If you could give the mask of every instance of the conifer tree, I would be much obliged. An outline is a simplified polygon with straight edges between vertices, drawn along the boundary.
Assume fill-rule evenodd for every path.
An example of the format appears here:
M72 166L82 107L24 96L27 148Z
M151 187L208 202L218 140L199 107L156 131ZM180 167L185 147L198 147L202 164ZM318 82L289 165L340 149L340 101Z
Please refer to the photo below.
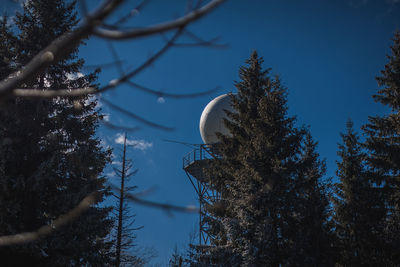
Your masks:
M335 186L336 196L333 200L335 211L334 216L337 239L338 244L339 256L338 262L343 266L349 265L354 266L365 266L369 265L380 266L385 265L384 257L382 259L382 250L384 247L381 236L383 221L386 213L384 205L381 199L381 188L375 186L370 174L365 167L365 163L366 153L364 152L358 136L353 129L353 123L349 120L346 126L346 134L341 134L342 142L339 146L339 150L338 155L341 159L337 163L338 167L337 174L339 181Z
M327 209L328 205L321 180L324 170L324 164L318 160L318 155L315 151L315 144L305 128L296 128L295 118L287 116L287 91L280 81L279 77L271 77L268 70L262 70L262 60L255 51L247 62L248 66L240 68L240 81L236 85L238 93L231 98L235 112L228 114L231 120L225 122L233 136L219 136L221 142L213 147L219 155L219 159L212 162L209 172L210 184L222 194L222 201L208 208L210 229L209 234L212 238L211 248L202 251L199 259L192 265L234 266L327 265L330 257L324 248L329 244L329 230L326 224Z
M388 56L388 62L381 72L381 76L377 77L378 84L381 88L374 97L375 101L387 106L390 110L387 115L381 116L369 117L369 122L365 125L364 130L367 136L365 144L368 150L368 166L373 174L373 181L382 188L386 209L387 207L387 217L385 225L385 232L380 234L385 238L387 247L382 248L385 255L381 256L388 261L388 266L395 266L400 264L400 252L398 248L400 243L400 31L397 31L394 36L394 42L391 48L391 55Z
M295 236L292 240L293 245L289 246L288 255L288 262L292 265L301 262L308 266L333 266L336 258L336 251L333 246L334 237L331 223L328 219L330 211L328 193L330 185L328 181L324 181L323 177L326 171L325 162L319 159L319 155L316 151L317 147L317 143L312 138L310 133L306 132L297 166L297 176L295 176L293 183L295 188L291 193L294 203L295 214L294 219L287 222L289 232L289 236Z
M13 65L13 61L15 56L15 46L16 38L12 33L8 24L8 16L4 16L0 18L0 57L1 55L0 62L0 79L2 80L8 76L14 69Z
M75 207L84 197L93 192L100 192L99 203L109 193L104 184L105 179L102 175L105 164L109 162L110 152L103 149L94 134L101 116L96 109L96 100L87 95L83 97L46 99L9 98L4 100L0 114L0 138L2 142L0 146L0 235L7 235L36 230L43 225L51 225L53 220ZM0 248L1 266L105 266L111 262L111 243L104 241L112 226L112 222L108 216L110 209L106 207L92 206L87 212L72 223L56 231L52 235L31 243ZM16 28L13 33L1 30L0 40L12 41L11 57L2 55L2 68L7 63L10 68L21 68L53 40L74 27L77 21L74 9L75 1L67 3L61 0L32 0L24 2L23 13L18 13L15 20ZM22 88L48 90L83 88L94 83L98 73L85 74L79 73L85 61L77 58L77 49L65 54L64 59L42 71L38 76L19 86ZM2 70L2 76L10 73L10 69ZM13 62L4 62L5 57Z

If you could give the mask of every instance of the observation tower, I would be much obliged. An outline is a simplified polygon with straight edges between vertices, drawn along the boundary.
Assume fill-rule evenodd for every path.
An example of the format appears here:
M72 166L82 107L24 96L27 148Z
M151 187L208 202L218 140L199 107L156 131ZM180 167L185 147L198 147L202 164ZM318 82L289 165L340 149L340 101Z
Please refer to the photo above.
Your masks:
M202 113L199 126L202 139L204 144L195 145L195 148L189 153L183 157L183 168L186 174L194 188L198 198L200 208L199 229L199 246L201 247L209 244L210 240L210 236L208 234L209 225L205 219L207 214L205 207L210 204L212 204L221 199L221 194L212 188L211 180L212 182L212 177L207 177L207 172L205 171L209 165L211 161L216 159L220 156L214 151L213 147L218 141L216 133L218 132L225 135L230 135L229 131L225 126L224 119L228 119L225 110L233 112L233 109L230 102L231 94L225 94L217 97L207 104Z

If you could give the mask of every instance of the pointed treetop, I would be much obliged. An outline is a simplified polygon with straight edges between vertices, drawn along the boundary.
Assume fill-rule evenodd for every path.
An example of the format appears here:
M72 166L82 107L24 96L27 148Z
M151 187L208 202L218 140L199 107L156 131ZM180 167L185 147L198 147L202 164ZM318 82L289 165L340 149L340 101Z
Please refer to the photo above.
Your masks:
M391 107L393 111L400 109L400 53L400 31L397 31L394 36L393 41L394 42L391 48L391 55L388 55L389 62L385 65L384 70L381 71L381 76L377 77L378 85L383 88L377 92L379 93L373 96L375 100L380 102Z

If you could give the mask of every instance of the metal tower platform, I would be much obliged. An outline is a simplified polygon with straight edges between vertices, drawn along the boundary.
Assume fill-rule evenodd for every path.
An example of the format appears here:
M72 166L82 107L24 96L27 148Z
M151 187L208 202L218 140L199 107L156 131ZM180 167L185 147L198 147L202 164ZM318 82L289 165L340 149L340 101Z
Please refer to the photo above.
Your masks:
M206 170L211 162L219 157L213 152L212 146L208 145L200 144L202 145L196 145L195 149L183 157L183 168L187 175L197 194L199 202L200 210L199 217L199 247L204 246L210 244L210 238L207 233L208 228L208 224L205 219L208 212L205 209L206 205L212 204L216 201L220 200L220 193L212 189L208 181L213 180L208 178Z

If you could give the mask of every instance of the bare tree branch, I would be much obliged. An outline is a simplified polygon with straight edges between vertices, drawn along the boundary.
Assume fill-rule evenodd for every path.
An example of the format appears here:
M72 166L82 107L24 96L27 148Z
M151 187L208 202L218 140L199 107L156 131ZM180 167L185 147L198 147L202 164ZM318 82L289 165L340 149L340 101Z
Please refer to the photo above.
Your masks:
M117 125L111 123L103 120L101 123L106 127L115 130L122 130L128 132L132 132L140 130L140 127L136 126L137 127L129 127Z
M195 34L185 29L184 32L184 34L194 41L194 43L174 43L174 46L177 47L187 47L204 46L214 48L224 49L229 47L229 45L225 44L220 44L216 42L220 39L219 37L215 37L215 38L209 40L205 40L201 38Z
M98 201L99 197L99 193L95 192L90 194L83 199L78 205L67 213L58 217L57 219L53 221L51 225L45 225L41 227L35 232L25 232L13 235L0 236L0 246L6 246L18 244L28 243L39 239L47 236L58 230L61 227L76 220L79 217L94 204ZM138 198L137 196L131 194L127 194L127 197L129 200L139 204L168 211L183 212L195 213L199 212L198 208L190 206L185 207L181 206L174 205L155 202ZM110 185L114 191L118 189L115 185Z
M154 185L149 188L140 192L136 193L135 194L136 197L140 197L151 194L152 192L156 191L157 187L158 186L154 186Z
M122 66L121 61L116 50L115 49L113 45L109 40L107 43L110 51L115 60L115 62L117 62L119 63L116 63L116 67L122 77L125 73Z
M176 40L182 33L186 26L202 17L220 4L225 0L212 0L201 8L201 1L198 1L195 9L186 15L175 20L141 29L133 29L125 31L101 29L97 28L100 24L106 27L103 21L119 7L125 0L106 0L93 12L88 14L85 2L81 1L85 16L77 28L58 37L32 59L29 63L0 82L0 99L9 96L38 98L75 97L90 94L97 94L112 89L125 82L141 90L155 95L176 98L186 98L200 96L214 92L217 88L203 92L188 94L172 94L154 90L141 86L130 81L134 77L150 66L169 49L176 44ZM61 60L80 45L81 41L94 34L107 39L132 39L167 32L175 29L177 30L159 51L149 58L136 69L125 74L119 59L114 63L120 69L121 77L111 81L107 85L100 88L93 87L70 89L51 90L46 88L38 89L21 88L27 80L34 78L49 66ZM0 247L9 245L26 243L34 241L49 235L63 226L74 221L98 201L100 193L95 192L88 195L75 207L65 214L60 216L49 225L45 225L33 232L25 232L14 235L0 236ZM196 207L185 207L160 203L142 199L135 195L128 194L128 199L139 204L168 211L187 212L200 212ZM112 108L146 125L172 132L173 129L147 120L114 104L102 97L103 102ZM123 129L129 131L135 131L140 127L128 127L120 126L104 121L102 123L107 127L115 129ZM114 27L137 14L133 11L120 19L113 25L107 27ZM204 41L198 38L199 45L211 45L214 40ZM135 10L139 10L148 0L144 0ZM116 52L114 57L118 59Z
M195 93L183 94L175 94L151 89L147 87L140 85L129 80L125 82L132 86L133 87L142 91L155 95L159 97L164 97L180 99L197 97L207 95L215 92L219 90L221 88L219 87L218 87L205 91Z
M101 98L101 101L113 109L118 111L142 123L151 127L158 128L167 131L172 131L175 129L170 127L169 127L153 122L150 121L125 109L124 109L119 106L114 104L110 101L107 100L103 98Z
M102 38L118 40L135 38L147 36L168 31L175 29L184 27L188 24L200 18L215 8L225 0L213 0L199 9L194 10L188 14L182 17L169 22L159 24L151 26L146 28L140 29L134 29L126 31L110 30L98 28L94 29L94 34Z
M24 81L34 77L42 71L46 67L62 59L64 55L68 54L76 48L80 44L81 40L87 38L96 26L116 9L124 0L108 0L102 5L92 14L87 15L81 26L74 30L66 33L56 39L31 60L29 63L20 70L12 74L6 79L0 82L0 98L10 94L12 90L22 85Z
M178 37L182 34L183 28L179 28L175 33L171 39L167 42L165 44L159 51L149 58L143 63L133 71L127 73L121 77L112 81L106 86L99 89L98 92L103 92L113 88L137 75L150 66L159 58L171 47Z
M168 50L173 44L173 43L179 36L182 32L183 29L179 29L169 41L156 53L134 70L124 75L117 79L110 81L109 84L99 89L96 89L92 87L81 89L64 89L56 90L22 89L17 89L11 90L11 92L16 91L13 95L18 96L35 97L52 98L58 96L76 96L94 93L99 93L107 91L116 87L122 83L135 76L144 70L152 64ZM0 99L1 97L1 85L0 81Z
M67 213L58 217L57 219L53 221L51 225L45 225L41 227L35 232L27 232L21 233L14 235L0 236L0 247L31 242L49 235L63 226L74 221L86 211L89 207L97 202L99 198L99 193L92 193L87 196L74 208Z
M146 5L149 3L149 0L144 0L134 8L127 14L124 16L123 16L114 23L112 25L104 24L102 25L111 29L117 29L117 26L124 23L129 19L134 17L140 13L140 12L144 7Z
M23 69L16 72L11 75L6 79L0 82L0 98L10 94L22 97L35 97L52 98L58 96L76 96L103 92L114 88L120 84L126 82L148 67L172 46L176 45L178 46L183 44L175 44L176 39L180 36L185 26L189 23L201 17L223 2L223 0L213 0L206 5L189 13L189 14L181 18L171 22L161 24L162 27L157 31L151 30L151 33L146 33L145 35L158 33L177 28L179 29L170 40L155 54L134 70L120 77L109 82L109 84L99 89L93 87L73 89L48 90L34 89L15 89L28 79L33 77L46 67L61 59L66 54L75 48L79 44L81 40L89 35L94 31L96 26L110 14L124 0L109 0L91 15L87 15L83 23L75 30L65 34L55 40L30 61ZM204 41L197 37L200 45L210 45L212 41ZM122 71L122 66L117 62L120 72ZM173 94L168 97L174 97L178 98L180 96ZM195 93L194 96L207 94ZM180 98L192 97L188 95ZM132 36L128 38L135 38L138 36ZM114 52L114 58L117 53ZM165 92L163 95L168 96ZM158 92L153 93L158 94Z
M83 66L82 69L91 70L97 69L101 68L103 70L109 68L114 67L118 64L122 64L127 62L124 60L119 60L121 61L116 61L108 63L99 64L87 65Z
M136 195L128 193L127 192L126 196L129 200L142 205L155 208L161 209L167 211L171 211L189 213L198 213L199 211L200 210L196 207L192 206L180 206L163 203L156 202L139 198ZM115 191L119 191L119 188L114 185L110 184L111 188Z
M45 89L39 90L41 89L16 89L12 90L13 95L16 96L20 97L41 98L53 98L58 96L71 97L81 96L84 95L97 93L97 89L93 87L86 87L88 88L76 89L61 89L57 90Z

